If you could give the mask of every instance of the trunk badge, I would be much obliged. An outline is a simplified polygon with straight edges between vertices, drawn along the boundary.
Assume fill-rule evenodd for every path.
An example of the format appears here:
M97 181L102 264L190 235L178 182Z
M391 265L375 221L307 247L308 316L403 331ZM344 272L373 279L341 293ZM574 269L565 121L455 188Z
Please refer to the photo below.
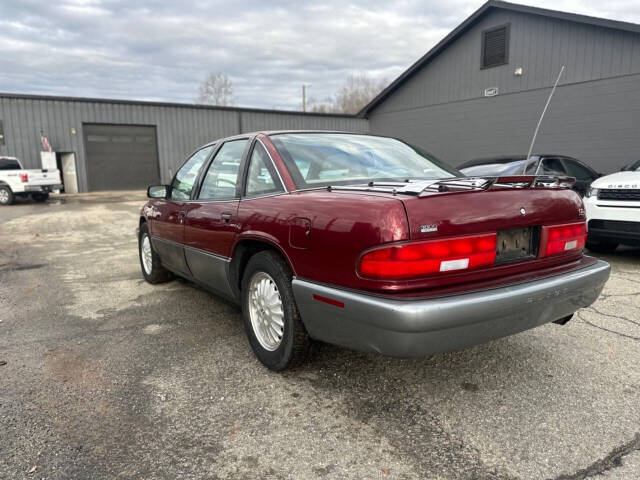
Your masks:
M526 215L526 211L525 208L521 208L520 211L520 212L523 216Z
M420 232L422 233L437 232L438 228L438 225L436 224L429 224L427 225L421 225L420 228Z

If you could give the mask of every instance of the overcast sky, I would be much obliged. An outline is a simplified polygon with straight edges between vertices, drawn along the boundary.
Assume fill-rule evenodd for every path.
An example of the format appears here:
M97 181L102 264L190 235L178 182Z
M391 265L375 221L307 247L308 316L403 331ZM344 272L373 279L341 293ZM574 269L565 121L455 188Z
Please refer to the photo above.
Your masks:
M0 0L0 91L43 94L184 102L193 102L199 84L209 71L227 73L232 80L237 105L284 109L300 109L301 84L312 84L308 94L321 100L336 91L349 73L365 72L374 77L392 80L479 7L483 1L435 0L389 2L377 0L342 2L331 0L307 2L293 0L192 2L170 0ZM532 0L527 4L584 14L640 23L640 0Z

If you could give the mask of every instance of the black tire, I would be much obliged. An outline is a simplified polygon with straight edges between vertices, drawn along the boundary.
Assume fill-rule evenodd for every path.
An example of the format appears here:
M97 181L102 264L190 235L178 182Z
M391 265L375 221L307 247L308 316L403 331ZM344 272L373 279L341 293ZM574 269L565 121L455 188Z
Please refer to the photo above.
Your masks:
M32 199L37 202L45 202L49 197L49 193L47 192L40 192L38 193L33 193L32 195Z
M165 282L169 280L173 277L172 273L162 266L159 256L155 251L150 241L149 233L147 224L143 223L140 227L139 234L139 259L142 273L146 281L152 284L156 284ZM151 264L150 273L146 270L143 258L142 246L145 238L149 238L149 244L151 252Z
M9 187L5 185L0 185L0 205L9 205L13 204L14 200L14 195L10 187Z
M586 248L593 252L598 253L609 254L614 252L619 245L617 242L603 241L594 242L590 241L587 241Z
M271 251L261 251L250 258L245 269L242 281L241 294L242 310L245 330L250 344L256 356L265 366L274 371L281 371L299 365L305 361L309 353L311 341L301 320L300 314L296 305L291 284L292 274L287 264L278 253ZM259 273L266 273L274 282L282 304L284 326L280 343L276 349L271 351L263 347L257 337L251 320L250 305L250 284L253 277Z

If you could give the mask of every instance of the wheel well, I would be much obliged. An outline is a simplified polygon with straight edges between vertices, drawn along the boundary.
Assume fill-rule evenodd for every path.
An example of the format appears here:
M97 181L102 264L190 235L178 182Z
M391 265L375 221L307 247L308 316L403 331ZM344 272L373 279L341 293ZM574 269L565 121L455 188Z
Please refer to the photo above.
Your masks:
M244 271L249 260L252 256L262 251L269 250L275 252L283 258L293 273L293 269L287 257L274 245L267 242L256 240L244 240L235 247L230 265L229 273L231 285L235 292L239 294Z

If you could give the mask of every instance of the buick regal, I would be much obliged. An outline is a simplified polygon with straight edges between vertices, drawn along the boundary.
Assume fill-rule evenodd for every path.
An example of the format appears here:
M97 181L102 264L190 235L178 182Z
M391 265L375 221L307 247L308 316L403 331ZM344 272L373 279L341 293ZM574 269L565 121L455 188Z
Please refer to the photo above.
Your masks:
M572 178L536 176L466 177L426 152L397 139L367 135L332 132L279 131L241 135L212 142L194 151L177 171L170 185L149 186L150 201L142 208L139 227L139 256L144 278L151 284L166 281L177 274L241 305L246 335L258 359L272 370L282 370L304 360L313 340L398 357L424 356L464 348L523 331L550 322L565 324L574 312L595 302L608 278L610 265L582 254L586 236L585 214L580 196L571 190Z

